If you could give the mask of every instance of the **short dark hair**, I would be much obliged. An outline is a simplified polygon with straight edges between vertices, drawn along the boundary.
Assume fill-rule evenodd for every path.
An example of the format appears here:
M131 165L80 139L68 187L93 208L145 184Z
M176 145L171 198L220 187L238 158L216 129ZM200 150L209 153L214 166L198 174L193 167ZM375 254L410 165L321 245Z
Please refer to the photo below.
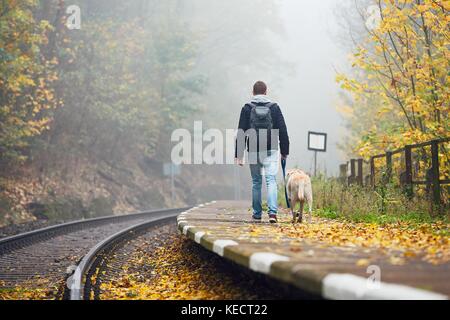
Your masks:
M257 81L254 85L253 87L253 91L254 95L259 95L268 93L267 92L267 85L263 82L261 81Z

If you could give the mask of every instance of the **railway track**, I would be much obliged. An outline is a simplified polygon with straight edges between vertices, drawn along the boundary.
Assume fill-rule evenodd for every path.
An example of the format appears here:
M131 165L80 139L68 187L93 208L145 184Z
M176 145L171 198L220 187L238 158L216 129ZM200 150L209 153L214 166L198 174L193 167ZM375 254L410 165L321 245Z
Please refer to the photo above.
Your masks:
M124 229L112 235L95 245L83 258L77 267L73 275L68 279L68 286L70 289L70 300L89 300L93 298L98 298L100 284L97 281L99 274L108 267L109 258L121 247L125 244L127 240L131 240L138 237L144 233L147 233L150 229L175 221L176 216L181 212L179 211L159 217L154 217L146 221ZM127 253L121 253L122 262L126 261L127 257Z
M45 279L45 285L57 288L55 294L51 298L66 298L71 297L81 299L83 290L85 276L95 262L98 255L113 247L114 244L142 230L174 218L185 208L178 209L158 210L127 215L106 217L77 221L54 226L5 238L0 239L0 289L13 288L24 286L31 286ZM70 292L66 288L66 279L75 269L75 273L70 278Z
M256 274L223 260L218 256L205 250L197 244L180 235L174 219L165 219L153 223L145 224L122 231L99 244L90 254L86 255L79 267L80 273L71 281L72 287L82 290L71 290L71 299L76 300L181 300L185 299L196 300L224 300L235 299L239 300L298 299L311 298L311 296L278 283L260 274Z

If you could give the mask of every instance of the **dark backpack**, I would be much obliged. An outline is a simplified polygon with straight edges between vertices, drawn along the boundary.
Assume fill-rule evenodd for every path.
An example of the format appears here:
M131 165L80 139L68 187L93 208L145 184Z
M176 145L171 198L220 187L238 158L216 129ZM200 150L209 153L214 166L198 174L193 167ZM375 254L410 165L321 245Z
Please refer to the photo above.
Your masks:
M271 130L273 128L273 124L271 112L271 108L275 103L268 103L264 105L256 105L252 103L247 104L251 107L250 118L250 128L258 130L263 129Z

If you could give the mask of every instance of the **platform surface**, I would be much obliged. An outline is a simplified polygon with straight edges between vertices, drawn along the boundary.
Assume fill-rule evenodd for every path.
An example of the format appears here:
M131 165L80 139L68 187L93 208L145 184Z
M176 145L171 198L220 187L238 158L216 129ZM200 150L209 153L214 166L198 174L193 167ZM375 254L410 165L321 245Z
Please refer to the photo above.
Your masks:
M418 259L409 259L407 264L393 265L391 259L392 252L369 247L352 246L336 246L303 238L299 233L287 232L293 228L289 214L279 214L279 223L274 225L267 223L267 217L260 223L252 221L249 202L219 201L199 206L182 213L178 218L178 228L182 233L208 250L254 271L263 273L281 281L286 282L308 292L330 299L448 299L450 292L450 263L434 265ZM313 217L311 227L318 223L319 218ZM370 264L360 263L369 260Z

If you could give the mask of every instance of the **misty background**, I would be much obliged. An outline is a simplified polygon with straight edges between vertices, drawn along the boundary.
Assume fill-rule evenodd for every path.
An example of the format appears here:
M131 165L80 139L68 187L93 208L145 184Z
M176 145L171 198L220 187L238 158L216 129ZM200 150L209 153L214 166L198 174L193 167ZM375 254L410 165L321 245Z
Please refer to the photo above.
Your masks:
M226 97L226 101L233 101L233 105L224 105L222 100L227 91L223 92L221 98L217 103L227 110L227 122L225 128L236 128L241 107L251 99L252 84L258 80L264 80L269 86L268 96L280 104L287 124L291 144L288 167L298 167L310 173L314 171L314 153L306 148L308 131L323 132L328 134L327 153L319 152L317 161L318 171L329 176L337 176L339 165L347 160L345 153L338 148L337 143L345 138L345 130L340 116L336 110L340 89L335 80L336 70L345 70L349 69L348 54L349 45L345 42L347 35L343 25L343 17L340 11L344 2L335 0L307 1L282 0L273 9L263 3L260 8L252 8L252 16L264 15L268 11L272 14L276 12L277 19L261 23L275 26L262 34L245 39L237 44L233 52L228 53L224 52L220 59L226 63L230 57L231 71L228 78L233 82L228 84L230 97ZM234 168L235 197L250 199L250 176L248 168L242 169ZM232 61L235 54L245 54L240 65L233 65ZM253 68L254 56L261 57L262 63ZM210 85L214 87L220 76L215 76L210 78ZM212 2L213 12L220 16L220 9ZM216 18L205 23L208 29L215 24ZM347 5L354 2L350 0ZM234 22L230 21L230 27Z
M339 164L347 160L338 150L336 143L343 138L342 131L342 121L336 109L339 87L335 80L336 69L341 69L348 63L347 54L343 52L342 46L336 38L336 30L338 26L336 8L341 1L332 0L314 1L306 1L284 0L281 5L280 15L287 36L278 40L276 45L280 48L281 57L292 65L292 74L287 74L278 86L274 83L278 81L275 75L268 75L268 82L273 84L273 95L280 103L284 111L292 143L290 163L313 173L313 153L307 150L307 131L324 132L328 134L328 146L327 153L318 153L318 166L320 171L329 175L337 175Z
M7 13L1 40L18 46L12 49L32 57L35 65L25 67L10 64L6 55L5 73L13 70L7 79L13 86L2 94L9 110L18 110L14 116L21 119L18 125L0 114L6 133L0 137L1 158L1 219L4 223L28 220L33 217L70 218L194 204L217 199L250 198L250 170L230 165L183 165L173 182L164 172L164 165L169 163L172 148L171 133L178 128L185 128L192 132L194 121L202 120L203 128L236 129L242 106L251 99L252 85L258 80L266 81L269 88L268 96L280 104L286 120L291 143L288 165L313 172L313 152L307 151L307 131L318 131L328 133L327 153L318 153L318 170L329 176L337 175L339 165L348 158L336 145L346 140L344 126L336 109L341 91L335 81L336 71L349 70L348 54L353 50L348 26L358 36L362 24L353 0L298 1L294 0L234 0L222 1L200 0L135 0L131 1L107 0L43 0L34 2L14 2L15 8L3 8ZM78 5L81 15L81 29L67 29L69 5ZM369 0L360 0L362 10Z

